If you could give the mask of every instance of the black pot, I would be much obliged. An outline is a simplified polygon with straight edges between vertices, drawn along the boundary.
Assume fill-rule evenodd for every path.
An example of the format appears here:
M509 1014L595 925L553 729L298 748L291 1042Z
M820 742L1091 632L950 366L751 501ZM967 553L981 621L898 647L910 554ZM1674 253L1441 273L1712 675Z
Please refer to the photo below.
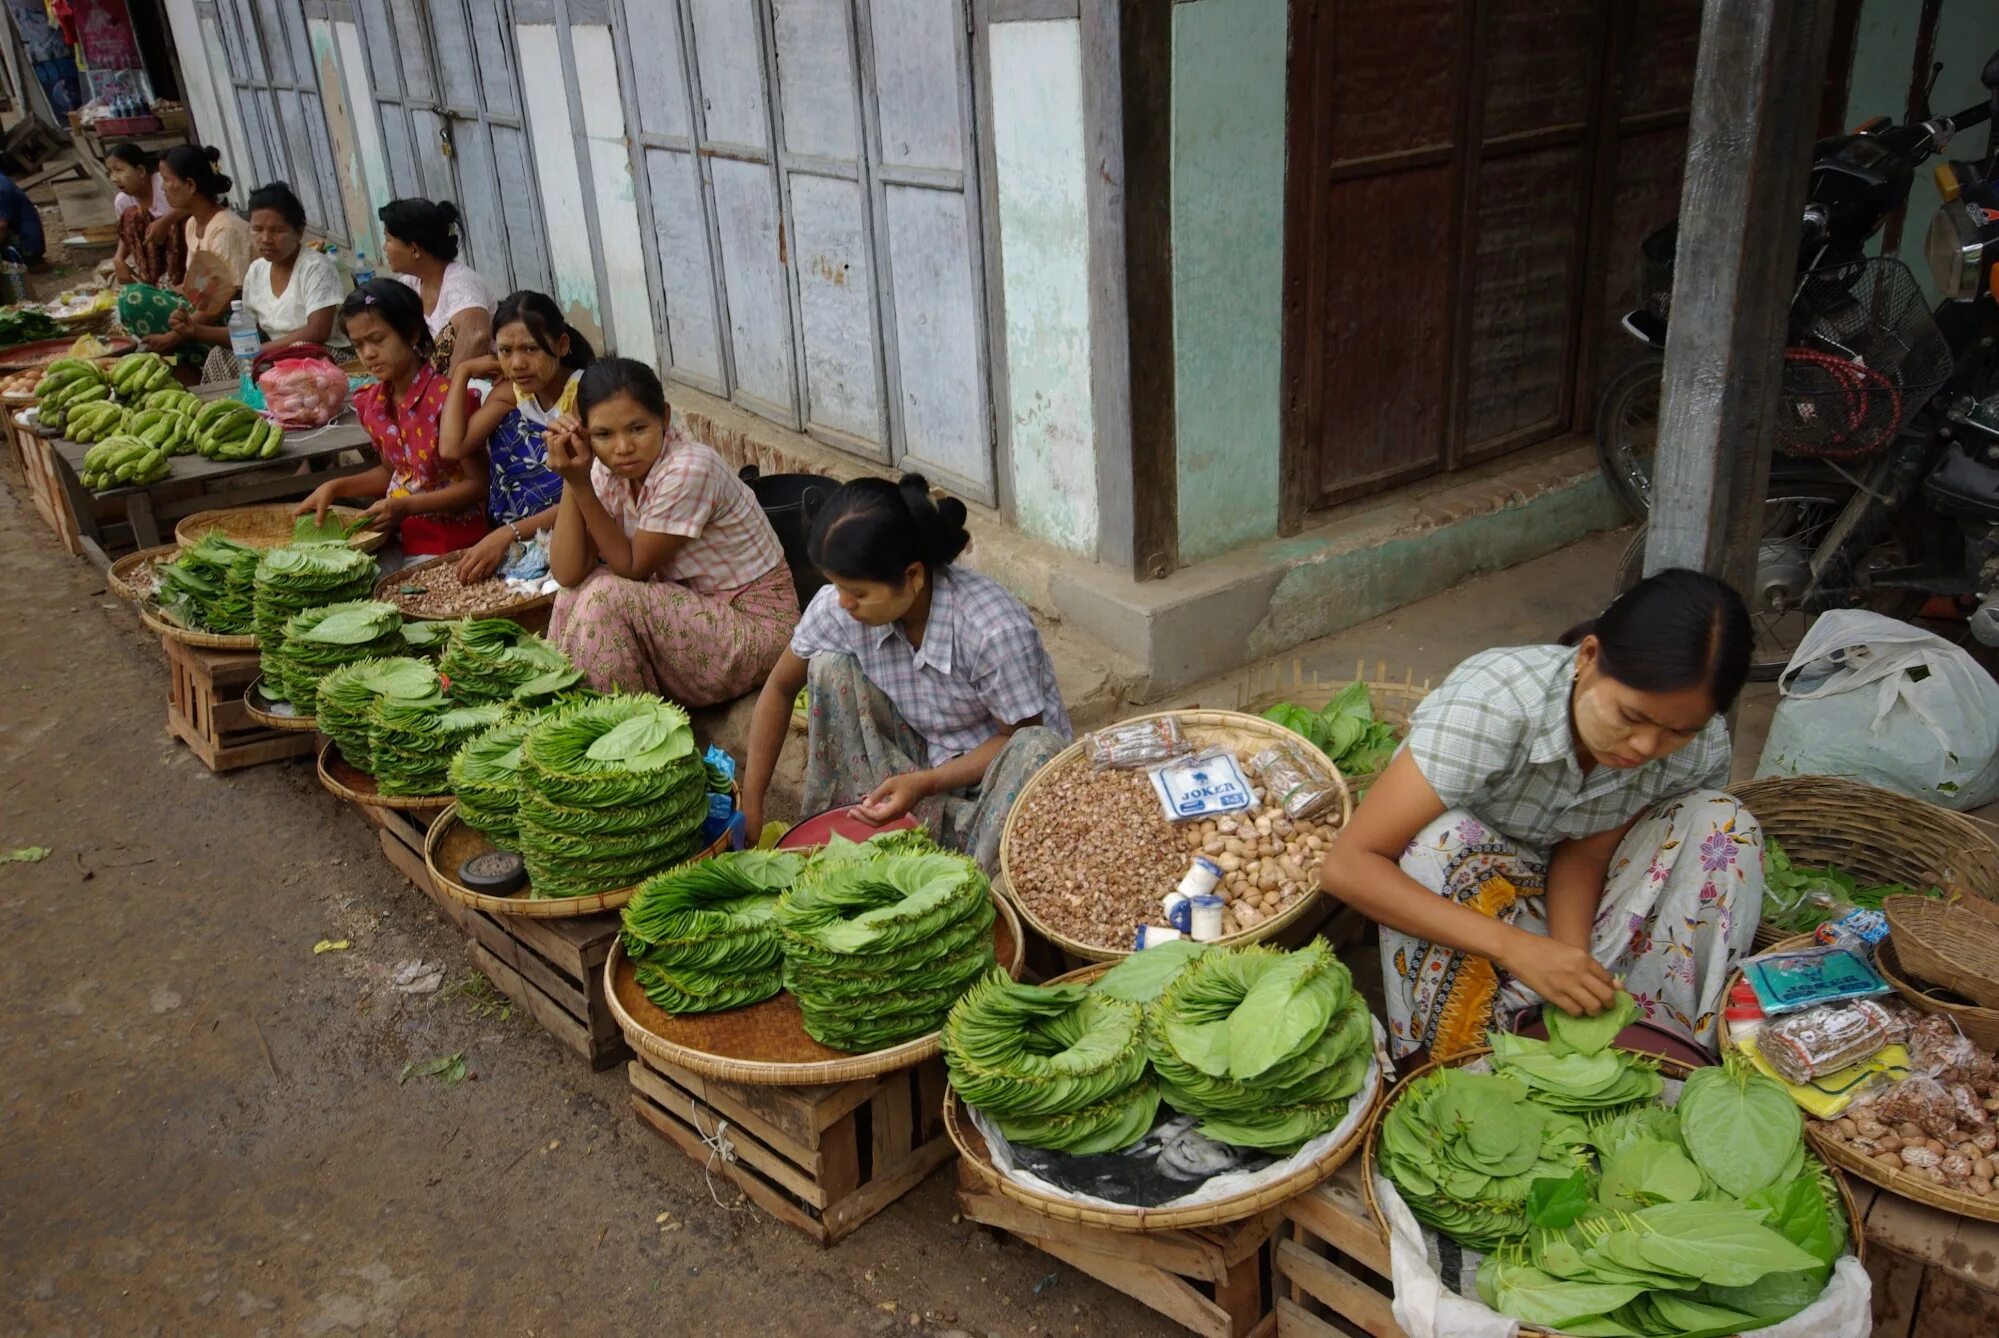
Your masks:
M820 508L840 483L830 477L808 474L784 474L763 477L755 465L743 466L738 477L751 488L778 537L793 579L801 612L827 580L808 556L808 538Z

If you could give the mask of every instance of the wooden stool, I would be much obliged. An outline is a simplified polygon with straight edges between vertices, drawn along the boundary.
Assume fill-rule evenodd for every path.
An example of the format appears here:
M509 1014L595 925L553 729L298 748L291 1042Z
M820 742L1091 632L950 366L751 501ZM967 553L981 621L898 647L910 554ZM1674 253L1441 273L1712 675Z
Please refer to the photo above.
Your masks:
M1274 1263L1278 1289L1276 1305L1280 1338L1337 1338L1355 1330L1380 1338L1405 1338L1392 1316L1389 1250L1366 1203L1362 1186L1363 1158L1354 1157L1326 1183L1285 1205L1286 1230L1275 1246Z
M169 732L186 744L211 771L220 773L258 764L313 754L318 737L311 732L274 730L255 723L242 701L245 690L259 675L260 658L257 651L220 651L194 647L170 638L161 639L169 663L170 687L167 724Z

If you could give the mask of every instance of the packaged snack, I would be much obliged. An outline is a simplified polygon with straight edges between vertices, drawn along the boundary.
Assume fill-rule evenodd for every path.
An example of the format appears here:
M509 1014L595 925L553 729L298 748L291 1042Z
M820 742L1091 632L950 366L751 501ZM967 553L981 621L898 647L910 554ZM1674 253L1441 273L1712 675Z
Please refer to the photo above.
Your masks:
M1227 747L1213 747L1185 758L1178 759L1151 770L1150 777L1168 822L1195 821L1249 810L1254 804L1251 787L1232 753Z
M1085 755L1094 769L1137 769L1153 766L1190 752L1191 745L1184 736L1175 718L1169 716L1148 720L1127 721L1086 734L1082 741Z
M1749 981L1766 1016L1795 1012L1829 1003L1888 994L1892 989L1861 955L1849 949L1819 946L1795 951L1769 952L1744 961L1743 976Z
M1309 761L1301 749L1288 742L1280 742L1260 752L1251 760L1252 768L1263 783L1268 799L1282 808L1286 816L1294 820L1312 817L1337 799L1339 792L1337 784Z
M1891 1025L1886 1010L1871 1001L1859 1000L1847 1005L1822 1006L1783 1016L1766 1024L1757 1035L1758 1048L1777 1076L1792 1084L1803 1084L1823 1074L1837 1072L1871 1057L1887 1044Z

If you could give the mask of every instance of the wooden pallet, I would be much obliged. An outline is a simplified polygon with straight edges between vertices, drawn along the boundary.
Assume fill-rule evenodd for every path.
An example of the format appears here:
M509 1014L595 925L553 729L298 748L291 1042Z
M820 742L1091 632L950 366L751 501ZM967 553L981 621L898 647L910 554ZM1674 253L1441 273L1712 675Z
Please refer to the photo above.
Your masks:
M1002 1230L1137 1300L1203 1338L1267 1338L1283 1331L1268 1298L1267 1255L1285 1216L1281 1206L1245 1220L1213 1228L1146 1232L1126 1232L1059 1221L994 1190L961 1162L957 1199L965 1218Z
M1980 1222L1917 1203L1848 1176L1847 1181L1864 1222L1868 1251L1866 1265L1873 1282L1874 1338L1988 1338L1999 1331L1999 1224Z
M1286 1225L1274 1248L1279 1338L1335 1338L1339 1335L1370 1335L1374 1338L1405 1338L1405 1332L1392 1317L1389 1252L1363 1197L1361 1158L1353 1158L1327 1182L1285 1205Z
M242 701L245 690L259 674L259 654L254 651L218 651L190 646L170 638L161 639L170 670L168 731L187 745L211 771L220 773L258 764L312 755L318 738L312 732L271 730L254 722Z
M703 1165L711 1177L728 1177L760 1208L825 1247L838 1241L912 1189L953 1154L941 1122L945 1075L941 1057L880 1077L826 1086L782 1087L727 1083L701 1077L643 1054L629 1064L634 1108L641 1121ZM707 1140L721 1142L730 1152L725 1158Z

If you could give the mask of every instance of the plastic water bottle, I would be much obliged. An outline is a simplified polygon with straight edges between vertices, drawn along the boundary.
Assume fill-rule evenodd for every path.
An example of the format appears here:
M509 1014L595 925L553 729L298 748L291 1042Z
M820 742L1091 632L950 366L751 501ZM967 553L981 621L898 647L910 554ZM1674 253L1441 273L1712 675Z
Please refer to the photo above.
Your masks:
M254 318L244 310L242 301L232 301L228 328L232 352L240 363L241 369L238 395L248 403L253 390L252 366L262 348L262 339Z
M354 255L352 270L354 284L357 288L373 280L376 274L365 252L357 249Z

